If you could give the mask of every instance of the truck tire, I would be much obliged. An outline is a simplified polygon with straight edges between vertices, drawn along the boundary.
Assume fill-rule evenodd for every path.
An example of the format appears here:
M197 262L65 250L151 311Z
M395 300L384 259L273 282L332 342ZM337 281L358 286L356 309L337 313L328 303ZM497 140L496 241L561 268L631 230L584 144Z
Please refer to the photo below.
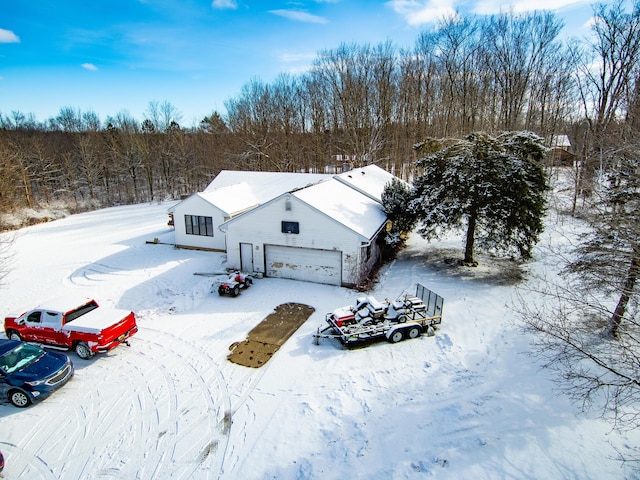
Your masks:
M14 330L9 330L7 333L7 338L11 340L18 341L22 341L22 338L18 332Z
M25 408L31 404L31 400L29 396L23 392L19 390L11 390L9 393L9 400L15 407L20 408Z
M75 352L81 359L86 360L92 357L94 354L89 347L86 342L79 342L75 345L74 350Z
M389 342L393 343L397 343L403 340L404 338L404 333L402 329L398 329L394 331L393 331L389 337L388 338Z
M421 334L422 329L418 326L417 325L409 328L407 332L407 338L412 339L419 337Z

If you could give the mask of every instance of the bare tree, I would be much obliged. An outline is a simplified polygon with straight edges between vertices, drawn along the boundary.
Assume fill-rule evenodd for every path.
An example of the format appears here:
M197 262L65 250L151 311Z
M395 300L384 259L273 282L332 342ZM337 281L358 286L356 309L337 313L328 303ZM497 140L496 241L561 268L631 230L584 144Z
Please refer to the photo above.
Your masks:
M562 25L552 13L534 13L520 16L510 12L492 17L483 33L487 43L487 68L493 73L495 86L495 98L499 99L500 104L499 128L510 130L524 127L523 116L528 96L532 91L540 73L545 71L547 63L553 59L552 53L558 48L556 40Z

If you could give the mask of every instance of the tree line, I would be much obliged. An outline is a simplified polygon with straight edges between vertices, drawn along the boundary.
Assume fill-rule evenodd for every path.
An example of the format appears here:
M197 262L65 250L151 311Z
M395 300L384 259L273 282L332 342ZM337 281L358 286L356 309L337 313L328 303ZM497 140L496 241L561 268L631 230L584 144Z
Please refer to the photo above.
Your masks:
M178 197L202 189L222 169L285 171L321 171L336 166L375 163L406 180L413 175L411 163L417 158L413 145L429 137L456 137L475 131L493 132L524 130L534 131L549 143L556 133L571 133L579 149L584 137L576 134L586 121L585 104L592 110L590 95L597 95L595 79L586 77L592 64L593 46L559 40L562 22L551 12L509 13L496 15L446 18L420 34L412 48L399 48L389 41L375 45L346 44L319 52L308 71L299 75L281 74L271 83L255 78L245 84L238 95L225 101L226 113L213 112L194 127L181 126L181 114L170 102L151 101L141 122L122 111L102 121L95 113L63 106L57 116L40 123L33 115L19 112L0 113L0 203L6 211L60 201L77 209ZM629 91L616 89L596 114L592 129L597 132Z

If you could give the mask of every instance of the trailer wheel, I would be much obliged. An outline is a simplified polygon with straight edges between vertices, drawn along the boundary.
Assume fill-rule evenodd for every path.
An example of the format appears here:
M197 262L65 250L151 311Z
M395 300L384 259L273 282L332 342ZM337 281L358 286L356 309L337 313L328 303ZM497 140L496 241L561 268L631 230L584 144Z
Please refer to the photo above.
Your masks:
M414 339L420 336L421 332L421 328L418 326L414 326L410 328L409 328L407 333L407 337L411 339Z
M404 338L404 334L402 330L403 329L398 329L394 331L391 334L388 339L391 343L397 343L403 340Z

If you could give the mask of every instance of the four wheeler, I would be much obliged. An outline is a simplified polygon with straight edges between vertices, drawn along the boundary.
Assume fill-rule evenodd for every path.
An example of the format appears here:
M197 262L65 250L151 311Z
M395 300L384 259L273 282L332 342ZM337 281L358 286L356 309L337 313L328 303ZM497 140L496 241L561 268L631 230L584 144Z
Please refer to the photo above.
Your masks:
M234 271L218 284L218 293L220 296L225 295L230 295L234 297L240 293L240 289L247 289L253 282L253 277L244 274L238 271Z

